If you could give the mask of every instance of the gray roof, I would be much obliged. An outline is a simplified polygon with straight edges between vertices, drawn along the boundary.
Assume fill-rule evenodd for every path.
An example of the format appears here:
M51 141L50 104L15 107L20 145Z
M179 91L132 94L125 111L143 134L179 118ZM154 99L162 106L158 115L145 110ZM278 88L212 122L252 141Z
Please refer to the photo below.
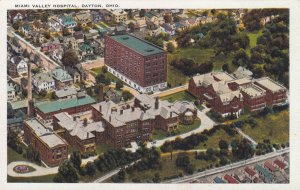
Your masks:
M75 88L67 87L66 88L56 91L55 93L58 98L61 98L69 96L75 95L77 94L77 90Z
M65 70L61 68L59 68L52 70L51 73L54 79L58 80L62 82L63 82L73 81L73 79L69 73Z
M239 66L237 70L233 73L235 76L235 77L240 78L246 78L244 77L248 78L251 78L253 74L251 71L241 66Z
M45 126L39 121L36 119L31 119L24 122L33 130L33 131L41 140L51 148L52 148L59 145L66 145L66 144L57 134L53 133L53 131L49 128Z
M50 73L39 73L35 75L34 74L33 79L37 81L38 85L42 84L42 83L46 82L51 83L49 82L54 82L54 80L51 75Z
M62 127L68 131L69 131L70 135L75 136L76 136L80 139L83 140L95 137L95 135L91 132L103 132L104 130L103 124L101 121L97 122L89 123L85 126L84 127L83 121L74 120L72 116L65 112L58 114L56 114L53 116L59 120L58 124Z
M267 89L268 89L273 92L281 91L282 90L286 90L286 88L282 85L275 81L267 77L265 77L255 80L256 83L262 86Z

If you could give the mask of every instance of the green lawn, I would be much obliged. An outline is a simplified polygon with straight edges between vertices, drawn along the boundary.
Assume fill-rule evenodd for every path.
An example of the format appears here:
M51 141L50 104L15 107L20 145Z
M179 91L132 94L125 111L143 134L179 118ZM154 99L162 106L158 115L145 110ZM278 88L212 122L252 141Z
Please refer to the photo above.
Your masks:
M255 47L257 43L257 38L262 35L262 30L258 30L260 31L247 32L247 33L249 37L250 43L249 42L250 48L251 48Z
M15 161L29 161L25 158L24 158L22 154L19 154L11 148L7 146L7 162L8 164Z
M15 177L7 176L7 182L20 183L25 183L23 182L28 183L52 183L53 181L53 177L54 179L55 174L53 174L51 175L42 176L36 177Z
M196 119L192 125L187 125L179 124L176 135L171 133L170 135L167 131L163 130L156 130L154 131L152 136L152 140L159 140L172 136L176 136L180 134L186 133L193 130L197 129L200 125L201 123L200 119Z
M228 144L230 144L232 140L237 139L237 140L241 138L242 137L238 134L237 134L234 136L233 137L228 135L225 131L221 129L222 130L217 130L212 136L208 136L208 140L204 142L199 144L195 149L203 149L212 148L216 149L219 148L219 141L222 139L228 142Z
M188 77L184 75L181 71L172 66L168 63L167 66L167 83L171 85L171 87L174 87L182 85L188 82Z
M183 91L175 93L174 94L162 97L160 98L163 100L168 100L170 102L181 101L185 101L194 102L196 100L195 97L194 97L189 93L186 91Z
M232 54L228 54L230 55L227 55L227 57L216 57L212 59L214 66L213 70L215 71L219 71L221 70L223 65L227 63L229 66L229 71L233 72L233 70L234 72L237 68L238 67L232 64L233 55Z
M251 137L258 142L262 142L264 139L268 139L273 143L285 143L289 142L289 112L288 110L284 110L284 111L274 114L267 115L266 117L257 119L257 125L256 127L252 129L249 125L245 125L242 130L245 133Z
M176 163L177 154L173 154L173 158L172 161L170 155L166 156L162 156L161 160L162 164L162 169L142 171L138 172L139 171L134 172L130 175L126 173L125 183L126 182L132 182L132 179L136 178L140 180L142 181L140 182L151 182L153 177L154 177L155 173L159 173L161 179L165 178L166 177L177 175L180 173L184 174L185 173L182 169L177 167L175 161ZM189 154L191 164L195 165L196 170L199 169L205 168L211 164L213 162L209 161L199 160L195 159L195 157L194 153L187 153L185 154Z
M96 150L97 155L101 155L102 154L106 151L113 148L113 147L110 146L105 144L101 144L103 145L97 145Z
M108 71L105 73L103 73L101 67L97 68L95 68L91 69L92 72L90 73L94 76L96 76L98 74L103 74L111 80L111 82L115 82L119 80L121 79L119 79L113 75L109 72Z
M169 63L174 59L186 58L194 60L195 63L200 64L205 62L209 60L210 60L210 58L214 56L214 51L213 49L209 49L191 48L184 48L186 49L179 48L181 49L177 49L176 53L168 54L168 61Z

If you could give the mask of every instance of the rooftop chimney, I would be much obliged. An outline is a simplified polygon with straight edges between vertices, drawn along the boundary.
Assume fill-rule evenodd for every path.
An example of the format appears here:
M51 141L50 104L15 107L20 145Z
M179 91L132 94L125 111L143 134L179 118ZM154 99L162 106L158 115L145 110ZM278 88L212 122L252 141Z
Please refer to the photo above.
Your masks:
M102 111L102 107L103 106L99 105L99 110L100 114Z
M170 118L172 118L172 112L170 112Z
M109 116L109 122L111 122L111 116Z
M157 96L155 99L155 109L158 109L159 107L159 98Z
M132 112L136 111L135 110L135 107L133 105L132 107Z
M123 109L120 109L120 115L124 114L123 113Z

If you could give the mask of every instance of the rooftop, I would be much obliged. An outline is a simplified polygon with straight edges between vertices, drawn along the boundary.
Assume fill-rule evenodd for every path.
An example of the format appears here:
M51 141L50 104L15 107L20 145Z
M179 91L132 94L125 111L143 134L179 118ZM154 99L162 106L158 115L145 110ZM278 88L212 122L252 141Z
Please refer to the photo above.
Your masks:
M286 88L282 85L276 82L268 77L262 77L264 78L257 79L256 82L260 85L268 89L273 92L276 92L282 90L286 90Z
M214 178L214 182L217 183L227 183L219 177L218 176Z
M213 76L218 79L222 81L223 81L227 82L236 79L234 77L225 72L220 72L216 73L213 73Z
M36 106L41 111L45 113L49 113L57 111L75 107L80 106L91 104L95 103L95 100L89 96L88 95L84 95L86 96L80 98L76 97L77 98L72 98L64 100L59 100L50 102L42 103Z
M144 40L138 38L131 35L127 35L127 34L125 35L120 35L110 36L111 38L120 43L124 45L138 53L144 56L147 56L164 52L163 49L159 48L159 47Z
M66 144L57 134L53 133L53 131L45 126L37 120L35 119L31 119L26 121L25 122L41 140L51 148L52 148L59 145L66 145Z
M64 88L55 92L56 96L59 98L61 98L69 96L75 95L77 94L77 90L75 88L67 87L65 88Z
M261 88L256 85L252 85L248 87L244 87L244 89L242 86L241 90L250 96L253 97L261 96L265 94L265 90Z

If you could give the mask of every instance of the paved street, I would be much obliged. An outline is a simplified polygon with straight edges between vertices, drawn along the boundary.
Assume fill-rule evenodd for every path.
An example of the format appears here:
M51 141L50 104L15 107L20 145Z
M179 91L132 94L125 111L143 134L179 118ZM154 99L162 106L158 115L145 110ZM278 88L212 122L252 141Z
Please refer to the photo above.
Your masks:
M289 148L285 148L285 149L280 150L266 154L261 156L257 156L252 158L231 164L220 167L214 168L210 170L207 170L203 172L196 173L192 175L186 176L180 178L174 179L167 181L164 182L167 183L186 183L192 180L194 180L202 177L219 173L234 169L239 167L255 163L271 158L282 155L282 154L287 153L289 152Z
M149 148L153 146L158 147L163 145L166 141L170 141L174 140L178 137L184 138L191 135L191 134L195 133L199 133L205 130L205 129L209 130L209 129L213 128L214 124L215 125L217 124L212 120L205 114L210 109L206 108L202 111L198 110L197 115L200 119L201 121L201 125L197 128L194 130L190 131L186 133L175 136L169 137L161 140L157 140L155 144L153 144L150 142L148 142L147 147L149 147Z

